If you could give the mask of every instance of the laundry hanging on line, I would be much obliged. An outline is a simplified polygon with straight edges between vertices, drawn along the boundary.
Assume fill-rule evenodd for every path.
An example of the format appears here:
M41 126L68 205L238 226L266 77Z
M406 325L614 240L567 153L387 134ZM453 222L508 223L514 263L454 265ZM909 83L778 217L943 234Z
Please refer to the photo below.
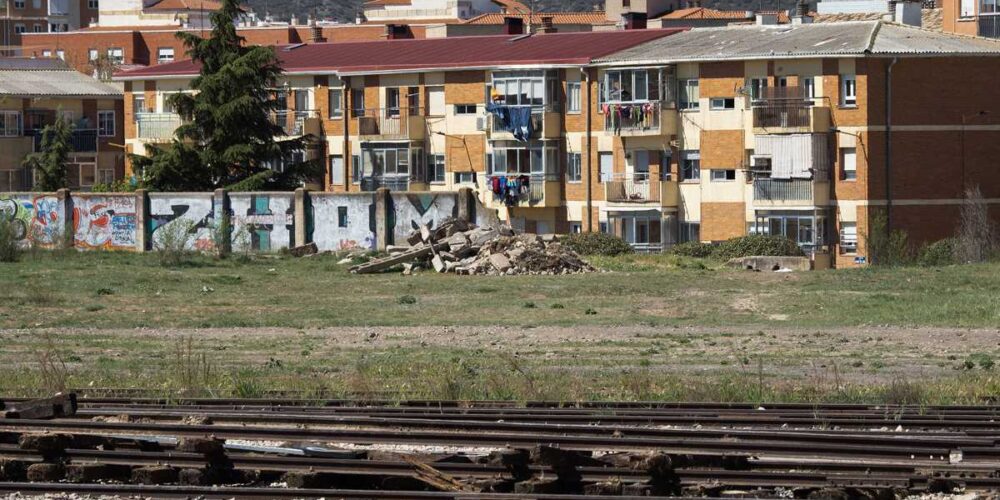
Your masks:
M508 132L512 133L515 139L520 142L528 142L534 133L534 126L531 118L533 109L529 106L511 106L500 104L491 103L486 105L486 110L493 115L499 124L499 129Z

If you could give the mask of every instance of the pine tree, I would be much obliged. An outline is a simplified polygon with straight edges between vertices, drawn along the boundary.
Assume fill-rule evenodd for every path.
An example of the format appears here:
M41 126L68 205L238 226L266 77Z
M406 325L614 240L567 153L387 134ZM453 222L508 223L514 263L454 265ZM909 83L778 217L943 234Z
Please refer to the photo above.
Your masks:
M289 165L281 174L267 169L267 163L290 157L292 152L303 149L310 137L277 141L276 137L285 136L282 127L270 120L279 105L274 92L282 70L273 47L249 46L237 32L236 23L244 13L235 0L223 0L221 8L210 16L213 26L210 38L202 38L193 33L180 32L176 35L185 45L190 58L200 65L200 74L190 82L191 93L179 93L170 97L170 103L185 122L176 131L174 140L166 147L150 147L150 157L132 156L133 162L148 185L157 190L208 190L236 185L241 189L290 189L321 174L322 165L307 161Z
M54 191L68 187L67 169L66 165L69 155L73 150L72 141L73 125L63 117L59 117L52 125L45 126L42 132L40 151L28 155L23 162L23 166L35 173L36 184L35 189L42 191Z

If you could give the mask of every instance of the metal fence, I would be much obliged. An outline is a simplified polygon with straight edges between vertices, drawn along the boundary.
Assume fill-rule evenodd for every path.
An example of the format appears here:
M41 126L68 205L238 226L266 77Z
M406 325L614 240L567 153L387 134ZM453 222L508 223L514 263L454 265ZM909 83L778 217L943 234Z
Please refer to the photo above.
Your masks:
M802 179L793 179L789 180L781 179L755 179L753 183L755 199L765 201L807 201L813 199L813 181Z
M636 203L655 202L659 202L661 198L661 183L654 179L650 179L649 174L633 174L631 175L617 176L605 182L605 188L606 200L610 202L631 202Z
M374 191L380 188L385 188L391 191L407 191L409 187L409 175L401 175L399 176L371 176L362 178L361 183L361 189L364 191Z
M175 113L136 113L137 132L138 138L143 139L163 140L172 138L176 130L182 123L181 117Z
M978 22L978 32L980 37L995 38L1000 38L1000 15L980 15Z

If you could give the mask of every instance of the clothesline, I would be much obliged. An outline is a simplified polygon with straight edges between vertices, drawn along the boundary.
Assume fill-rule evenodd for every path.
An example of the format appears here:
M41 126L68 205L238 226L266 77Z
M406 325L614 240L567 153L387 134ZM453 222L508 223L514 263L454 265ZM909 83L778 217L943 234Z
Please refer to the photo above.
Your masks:
M654 126L655 120L656 106L652 103L642 103L640 104L602 104L602 111L605 115L608 122L607 128L619 135L624 125L637 126L644 128Z

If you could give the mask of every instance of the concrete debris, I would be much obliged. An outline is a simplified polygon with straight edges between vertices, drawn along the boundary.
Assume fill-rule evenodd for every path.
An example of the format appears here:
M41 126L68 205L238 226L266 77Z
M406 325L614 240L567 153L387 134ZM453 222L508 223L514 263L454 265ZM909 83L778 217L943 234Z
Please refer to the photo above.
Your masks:
M319 253L318 247L316 243L312 242L304 245L294 247L289 250L290 254L294 257L302 257Z
M426 224L418 226L406 240L411 246L388 246L389 256L350 268L351 273L361 274L378 272L403 264L403 274L409 275L419 268L433 269L439 273L452 273L464 275L560 275L595 271L592 267L573 251L562 245L555 235L515 234L509 227L503 226L496 228L478 227L460 219L447 219L434 228Z

